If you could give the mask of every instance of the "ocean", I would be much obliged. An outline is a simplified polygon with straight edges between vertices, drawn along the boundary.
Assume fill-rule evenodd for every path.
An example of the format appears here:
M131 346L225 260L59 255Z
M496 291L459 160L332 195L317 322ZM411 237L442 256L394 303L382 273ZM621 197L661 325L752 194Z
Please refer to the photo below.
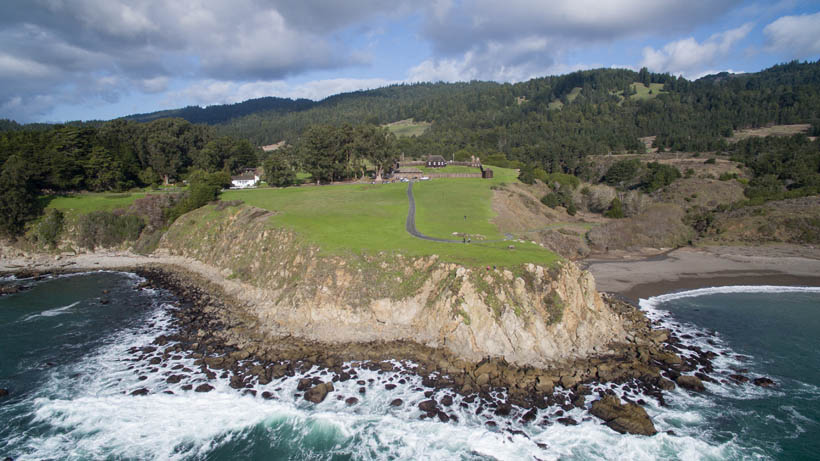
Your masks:
M357 378L367 383L340 382L325 401L315 405L295 396L299 375L256 386L256 396L230 388L228 378L212 379L213 392L199 393L182 386L206 381L190 359L180 355L155 365L130 354L135 348L148 347L157 336L168 332L172 312L180 303L169 292L140 288L138 275L119 272L96 272L13 282L32 286L22 293L0 297L0 386L11 393L0 401L0 459L148 459L165 460L294 459L338 460L357 459L560 460L569 459L818 459L820 442L820 289L769 287L729 287L672 294L641 301L641 308L657 323L676 332L683 342L716 352L714 383L706 383L706 393L695 394L679 389L666 393L666 407L647 397L646 408L660 433L652 437L616 434L581 407L564 412L579 424L539 424L542 415L555 415L560 408L543 409L534 423L523 423L517 410L509 416L477 414L477 403L456 394L452 408L459 421L447 423L419 418L418 403L427 399L421 379L360 368ZM772 378L777 386L766 388L731 380L729 374ZM183 382L167 383L170 372L187 374ZM597 385L628 396L628 386ZM351 396L358 399L352 406L344 401ZM413 363L401 362L404 369L412 369ZM274 398L260 397L265 390ZM403 404L391 406L397 397ZM396 388L384 389L388 381Z

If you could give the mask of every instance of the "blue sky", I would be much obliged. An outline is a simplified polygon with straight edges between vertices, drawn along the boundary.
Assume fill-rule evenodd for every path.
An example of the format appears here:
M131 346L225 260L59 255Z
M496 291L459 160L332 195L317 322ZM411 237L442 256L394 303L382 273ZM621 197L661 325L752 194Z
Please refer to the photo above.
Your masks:
M794 59L815 61L820 58L820 1L660 0L437 0L428 2L404 0L5 0L0 7L0 117L22 122L109 119L128 114L186 106L231 103L264 96L320 99L333 94L403 82L491 80L513 82L597 67L647 68L693 79L716 71L751 72Z

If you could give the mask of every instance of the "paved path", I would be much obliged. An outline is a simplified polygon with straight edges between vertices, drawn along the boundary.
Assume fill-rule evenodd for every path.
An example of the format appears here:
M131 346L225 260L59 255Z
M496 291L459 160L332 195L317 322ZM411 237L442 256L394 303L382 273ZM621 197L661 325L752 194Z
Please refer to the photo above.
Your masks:
M427 236L417 231L415 223L415 203L412 191L413 183L411 180L408 185L407 194L409 202L409 209L406 224L406 229L408 233L418 238L430 241L449 243L465 243L461 240L455 240L443 239Z

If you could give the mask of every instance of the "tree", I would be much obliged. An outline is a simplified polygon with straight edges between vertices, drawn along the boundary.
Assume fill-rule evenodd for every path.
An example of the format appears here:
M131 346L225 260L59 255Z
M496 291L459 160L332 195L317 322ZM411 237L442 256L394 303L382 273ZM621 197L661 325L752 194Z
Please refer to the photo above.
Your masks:
M681 174L679 170L673 166L669 165L661 164L657 162L651 162L647 164L648 171L643 179L643 188L648 192L652 192L670 184L675 180L681 177Z
M604 180L608 185L617 186L623 186L637 176L641 166L640 160L634 159L630 160L621 160L610 166L604 176Z
M22 158L16 155L8 158L3 165L0 175L0 233L12 237L19 235L24 229L26 222L36 217L39 211L39 207L37 199L37 192L34 187L28 172L29 168L28 162Z
M376 177L380 179L384 170L396 161L395 140L395 135L385 128L369 125L363 125L355 128L353 136L353 148L354 152L359 159L364 159L370 162L376 170Z
M263 165L265 181L271 186L278 187L287 187L296 184L296 174L293 168L287 163L283 152L276 152L265 160Z

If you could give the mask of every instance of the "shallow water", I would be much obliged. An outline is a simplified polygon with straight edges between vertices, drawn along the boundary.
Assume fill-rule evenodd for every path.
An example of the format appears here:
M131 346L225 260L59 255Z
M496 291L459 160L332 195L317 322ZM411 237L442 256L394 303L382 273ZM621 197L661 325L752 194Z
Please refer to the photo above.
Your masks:
M356 379L340 383L322 404L314 405L294 396L300 375L255 386L257 397L230 388L228 377L209 381L216 389L204 394L182 388L207 381L188 358L171 359L155 366L144 359L136 362L130 348L147 346L157 336L167 331L176 300L163 291L135 290L137 276L120 273L93 273L33 282L32 290L0 299L0 387L9 388L13 395L0 403L0 443L0 455L22 459L494 459L738 459L761 458L795 459L818 451L818 376L800 371L810 368L817 373L817 325L806 319L818 314L819 293L731 294L660 298L642 302L649 315L683 334L691 333L693 343L722 353L715 367L727 374L732 367L749 368L748 376L767 375L779 383L776 389L765 389L746 384L708 384L708 393L698 396L679 390L667 394L667 408L647 398L647 408L660 433L653 437L619 435L580 408L566 413L581 423L573 427L554 423L558 407L539 411L533 424L521 423L521 410L502 418L487 411L477 415L478 402L467 403L458 394L447 412L458 417L456 424L419 419L418 403L426 399L420 378L359 368ZM180 383L168 384L165 378L173 373L187 376ZM782 332L761 337L759 332L774 324ZM130 393L144 387L150 394L138 397ZM778 322L792 315L800 325ZM356 380L365 380L365 394L361 394ZM617 393L640 397L619 386ZM396 397L404 401L399 407L389 405ZM347 397L357 397L356 405L345 404ZM272 393L273 399L261 398L263 390ZM704 335L708 329L717 330L718 336ZM397 384L395 390L385 390L386 383ZM486 426L488 419L498 423L497 427ZM402 363L404 369L413 369L413 363Z

